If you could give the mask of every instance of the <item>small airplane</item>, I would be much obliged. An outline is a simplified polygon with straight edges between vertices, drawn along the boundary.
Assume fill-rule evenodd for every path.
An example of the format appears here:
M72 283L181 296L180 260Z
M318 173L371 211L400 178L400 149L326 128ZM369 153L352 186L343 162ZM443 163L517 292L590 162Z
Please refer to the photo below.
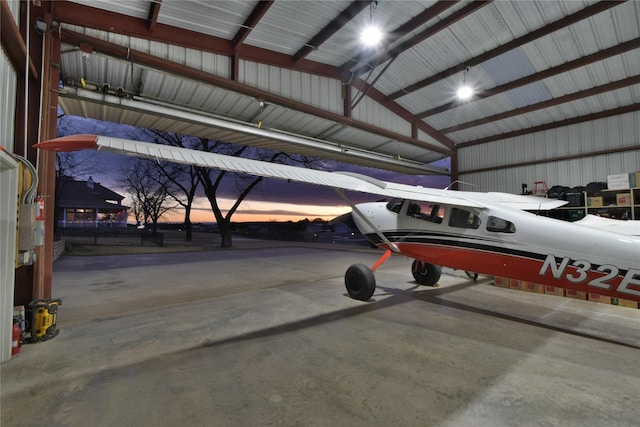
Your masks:
M157 144L93 135L74 135L42 142L34 146L39 149L57 151L71 151L93 149L267 177L332 187L352 209L353 221L362 234L373 244L386 250L372 268L360 263L350 266L345 273L345 287L353 299L368 301L377 289L374 273L393 253L413 258L412 274L418 284L428 286L437 284L443 266L464 271L509 278L640 302L640 221L622 221L591 217L571 223L546 217L538 213L560 207L568 202L560 200L492 192L485 193L444 190L387 182L363 175L345 172L328 172ZM384 196L389 201L355 204L345 195L345 190Z

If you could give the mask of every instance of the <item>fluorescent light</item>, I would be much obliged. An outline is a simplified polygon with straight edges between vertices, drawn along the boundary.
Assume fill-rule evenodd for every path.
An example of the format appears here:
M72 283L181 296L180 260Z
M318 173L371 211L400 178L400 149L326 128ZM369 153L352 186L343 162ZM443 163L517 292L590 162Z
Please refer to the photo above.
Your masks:
M361 33L361 42L367 46L374 46L380 43L382 39L382 32L379 27L372 25L368 25L370 26L365 27Z

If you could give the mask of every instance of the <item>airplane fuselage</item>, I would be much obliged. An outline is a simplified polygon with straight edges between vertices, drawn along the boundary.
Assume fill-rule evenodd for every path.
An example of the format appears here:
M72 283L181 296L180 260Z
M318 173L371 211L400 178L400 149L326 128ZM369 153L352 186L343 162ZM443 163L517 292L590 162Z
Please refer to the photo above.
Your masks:
M510 278L615 297L640 301L640 237L620 234L536 215L522 210L498 207L476 208L421 204L405 200L401 201L367 203L356 205L357 209L365 215L403 255L437 265L484 274ZM386 248L390 248L363 219L354 214L354 221L359 230L373 243Z

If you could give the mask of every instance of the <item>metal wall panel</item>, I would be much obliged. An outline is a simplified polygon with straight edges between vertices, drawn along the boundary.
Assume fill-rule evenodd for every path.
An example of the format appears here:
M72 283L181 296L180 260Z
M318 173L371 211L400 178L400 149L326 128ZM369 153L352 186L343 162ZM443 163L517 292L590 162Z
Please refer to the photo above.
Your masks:
M251 32L245 41L246 44L278 51L290 55L294 54L304 45L292 45L291 40L309 40L335 17L339 15L346 4L340 2L306 1L302 2L284 1L276 1L268 10L264 18ZM320 47L325 50L325 45Z
M335 79L306 74L291 70L248 61L240 61L239 82L277 95L297 100L306 104L338 114L342 113L341 82Z
M14 139L15 121L14 123L16 105L15 105L17 90L17 77L14 70L5 54L4 50L0 48L0 145L10 152L14 152Z
M18 166L16 162L5 153L0 152L0 294L0 361L5 362L11 358L12 324L15 278L14 270L15 266L17 220L16 215L17 208ZM16 73L5 54L4 49L0 49L0 145L9 153L14 153L15 117L17 86L17 78ZM19 15L20 5L18 1L7 1L9 9L16 20Z
M149 40L112 33L103 32L81 27L63 24L64 28L124 46L174 62L182 64L216 75L227 78L230 78L231 62L231 58L226 56L185 48ZM94 53L90 56L96 56Z
M3 236L0 240L0 361L5 362L11 358L12 340L12 320L14 300L15 276L16 237L17 221L18 179L19 171L17 162L4 152L0 150L0 236Z
M148 0L131 0L123 1L101 0L91 0L91 6L109 11L134 16L143 19L147 19L149 12L149 4ZM85 1L81 1L71 0L71 2L83 4L88 3Z
M423 131L419 129L418 132L417 137L418 135L418 140L437 146L443 147L444 149L444 145L439 142Z
M386 129L388 129L399 134L410 137L411 135L411 124L398 116L380 104L365 95L352 111L352 117L356 120L368 123ZM361 92L354 92L354 97L360 98Z
M536 181L546 181L547 185L563 185L571 187L582 185L595 181L607 181L607 175L640 171L640 150L621 151L640 145L640 111L537 133L530 135L459 149L459 157L460 179L478 186L478 191L495 191L520 192L520 185L526 182L530 187ZM577 156L605 151L613 151L605 154L584 157ZM538 161L542 163L512 167L517 163ZM492 167L502 168L489 171L465 172ZM575 158L555 161L553 159L566 156L575 156Z
M226 78L231 78L231 58L226 56L213 54L213 53L204 52L191 49L187 49L185 53L185 65L197 69L219 76Z
M163 0L158 18L158 23L203 33L227 39L231 39L240 29L240 24L248 16L255 5L256 1L226 1L220 0L208 1Z

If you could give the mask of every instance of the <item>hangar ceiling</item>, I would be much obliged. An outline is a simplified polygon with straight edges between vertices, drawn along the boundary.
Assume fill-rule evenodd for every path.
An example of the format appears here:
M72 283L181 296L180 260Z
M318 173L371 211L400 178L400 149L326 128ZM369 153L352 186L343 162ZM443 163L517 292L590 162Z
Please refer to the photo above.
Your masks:
M406 173L442 173L427 164L449 156L455 157L458 149L640 110L640 3L635 1L393 1L219 1L201 2L172 0L82 1L52 1L53 34L62 40L60 104L65 113L341 160ZM381 26L386 35L379 47L365 49L359 41L359 31L371 21ZM477 94L468 102L457 101L454 91L464 81L474 86Z

